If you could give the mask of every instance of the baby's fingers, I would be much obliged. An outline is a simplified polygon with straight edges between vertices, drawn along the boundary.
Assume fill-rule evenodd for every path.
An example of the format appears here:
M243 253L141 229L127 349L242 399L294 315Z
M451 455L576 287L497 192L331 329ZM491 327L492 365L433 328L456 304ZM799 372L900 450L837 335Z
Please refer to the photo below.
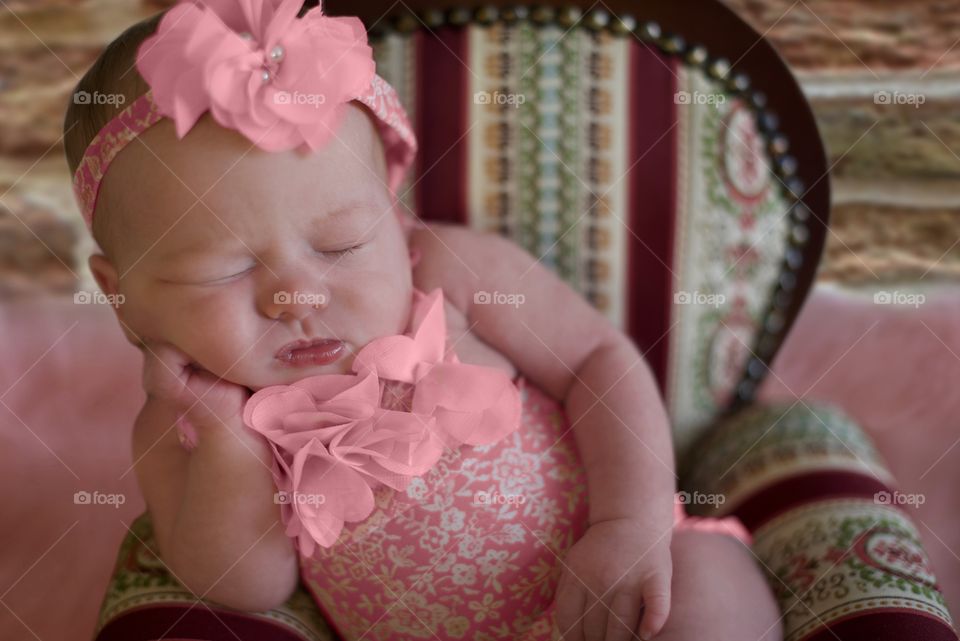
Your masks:
M640 620L641 612L641 600L639 594L626 591L621 591L616 593L612 599L606 626L606 636L605 641L630 641L635 638L634 633Z
M667 620L670 609L670 576L657 574L650 577L644 584L642 589L643 593L644 612L639 632L640 637L645 640L651 639L660 632Z
M239 415L247 395L247 389L226 381L195 365L190 357L171 344L164 342L146 342L143 347L144 358L143 385L148 395L168 403L181 414L188 414L187 419L204 423L215 421L221 423Z
M585 591L575 580L571 580L566 571L561 578L557 589L555 619L562 641L584 641L583 620L585 600Z
M583 618L584 637L585 641L604 641L606 636L606 625L609 611L603 601L598 599L592 594L588 594L586 599L584 620Z
M191 359L168 343L147 341L143 345L144 360L142 378L142 384L146 393L157 398L168 399L174 399L180 397L186 386L189 375L186 369Z

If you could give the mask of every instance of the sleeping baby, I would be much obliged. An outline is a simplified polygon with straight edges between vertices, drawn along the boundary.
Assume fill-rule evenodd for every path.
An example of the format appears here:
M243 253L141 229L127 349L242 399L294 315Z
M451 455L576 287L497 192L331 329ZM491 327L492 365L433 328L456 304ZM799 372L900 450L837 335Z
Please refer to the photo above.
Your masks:
M299 0L187 0L119 35L77 87L124 100L73 102L67 115L66 150L81 211L100 249L88 262L103 293L118 295L114 313L126 338L144 352L143 385L147 398L133 428L134 468L152 520L161 561L197 597L239 610L264 611L283 605L300 586L307 590L332 628L346 641L423 638L492 640L779 639L778 609L736 522L687 518L677 501L669 421L649 367L631 341L555 274L501 235L418 220L401 206L399 190L418 149L414 132L392 87L378 75L361 21L303 9Z

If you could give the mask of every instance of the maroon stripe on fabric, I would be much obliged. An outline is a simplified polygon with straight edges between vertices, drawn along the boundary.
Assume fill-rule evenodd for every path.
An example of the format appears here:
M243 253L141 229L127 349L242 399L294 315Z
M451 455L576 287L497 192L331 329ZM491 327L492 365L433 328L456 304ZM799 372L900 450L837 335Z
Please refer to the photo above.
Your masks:
M912 610L877 609L858 613L837 621L830 622L827 627L821 628L804 637L802 641L836 641L836 639L861 639L873 641L957 641L958 635L942 621L920 612Z
M638 41L631 39L629 64L628 135L627 175L629 216L627 221L633 233L627 234L628 262L626 329L652 368L662 392L666 390L668 339L665 334L670 326L673 304L672 281L674 232L676 216L677 160L677 131L672 128L677 118L674 96L677 90L676 63Z
M416 123L419 146L415 180L419 180L416 186L415 199L418 215L425 220L465 223L467 219L467 161L468 141L466 136L469 101L468 50L466 29L443 27L431 33L425 29L418 30L416 37Z
M236 612L215 608L216 616L200 603L192 607L185 605L151 605L129 611L108 623L96 637L96 641L153 641L160 638L205 641L234 641L238 639L269 639L273 641L306 641L306 638L284 626Z
M841 498L859 498L864 497L872 499L877 492L890 492L890 488L879 480L862 472L840 471L832 470L811 472L789 477L764 488L740 504L733 512L751 532L778 515L804 504L823 500Z

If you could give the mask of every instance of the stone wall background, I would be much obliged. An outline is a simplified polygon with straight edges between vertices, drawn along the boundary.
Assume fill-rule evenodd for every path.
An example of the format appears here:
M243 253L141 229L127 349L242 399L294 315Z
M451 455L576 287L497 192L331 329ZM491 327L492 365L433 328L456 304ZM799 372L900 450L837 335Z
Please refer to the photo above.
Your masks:
M872 285L891 281L922 283L960 279L960 0L726 0L727 4L773 42L799 78L815 112L831 160L834 197L830 234L819 278L851 284Z
M798 75L812 103L830 153L835 193L832 227L818 279L853 285L885 286L899 281L932 282L960 277L960 65L960 0L726 0L730 6L772 41ZM0 298L48 292L68 293L92 287L84 262L92 247L74 204L60 141L64 105L73 86L108 41L130 24L155 12L167 0L7 0L0 12ZM886 103L876 97L880 91L891 98Z

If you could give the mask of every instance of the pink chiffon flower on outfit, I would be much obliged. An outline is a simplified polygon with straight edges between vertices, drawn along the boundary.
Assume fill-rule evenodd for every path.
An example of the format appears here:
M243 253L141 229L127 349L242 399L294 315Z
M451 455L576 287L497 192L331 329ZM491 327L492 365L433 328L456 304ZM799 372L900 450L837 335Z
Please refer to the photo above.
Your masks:
M438 288L426 296L417 290L407 334L381 337L368 343L355 355L351 373L311 376L289 385L270 386L257 391L245 404L243 418L246 425L267 439L274 454L274 478L281 498L281 514L288 535L295 538L302 554L312 557L316 545L332 547L346 522L363 521L374 509L373 489L382 484L403 491L414 477L422 476L435 465L447 448L495 443L520 427L521 403L519 389L506 373L496 368L461 363L452 350L447 350L442 290ZM396 410L397 400L408 407Z

